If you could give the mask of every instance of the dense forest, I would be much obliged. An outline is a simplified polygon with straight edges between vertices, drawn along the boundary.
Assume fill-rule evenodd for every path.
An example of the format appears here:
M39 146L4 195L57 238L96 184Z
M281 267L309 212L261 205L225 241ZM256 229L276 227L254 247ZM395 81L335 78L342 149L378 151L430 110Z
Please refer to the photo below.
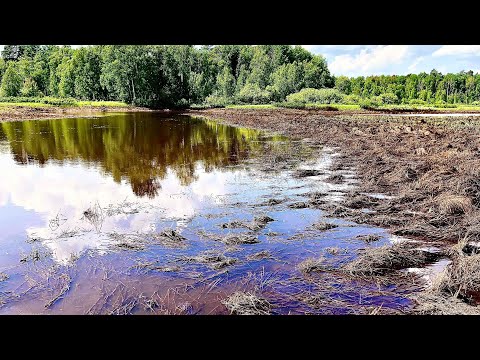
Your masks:
M263 104L283 102L298 104L312 103L331 103L380 105L387 104L480 104L480 74L475 74L471 71L444 75L434 69L429 73L403 75L355 77L332 77L323 56L312 54L300 46L276 45L260 45L256 46L240 45L197 46L187 45L112 45L90 46L73 49L68 46L42 45L5 45L0 62L0 96L4 98L21 97L29 98L48 97L87 100L115 100L141 106L154 107L189 106L196 105L221 106L229 104Z
M333 87L334 83L323 57L314 55L299 46L257 46L229 45L196 47L187 45L153 46L91 46L74 49L68 46L5 45L0 62L1 96L6 97L22 96L27 97L44 96L72 98L87 100L117 100L137 105L155 107L178 105L183 106L206 102L222 105L230 102L249 103L263 103L282 100L289 94L306 87L312 88Z

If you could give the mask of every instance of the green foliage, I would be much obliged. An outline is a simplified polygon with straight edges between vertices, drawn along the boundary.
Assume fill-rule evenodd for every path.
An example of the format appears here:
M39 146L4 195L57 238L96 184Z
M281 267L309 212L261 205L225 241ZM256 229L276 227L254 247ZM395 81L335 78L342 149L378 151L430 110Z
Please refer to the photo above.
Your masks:
M236 97L236 102L240 103L253 104L265 104L271 101L271 93L266 90L262 90L258 84L247 83L240 91Z
M2 96L0 99L0 103L35 103L52 105L59 106L76 106L77 102L74 98L64 98L42 97L22 97Z
M282 108L304 109L306 108L306 104L305 102L293 101L288 101L284 102L278 102L274 103L274 106Z
M376 98L371 98L373 99L363 99L359 104L360 108L368 110L376 109L381 105Z
M425 100L419 99L410 99L408 103L411 105L427 105L427 102Z
M410 74L405 76L391 75L387 75L350 78L343 76L336 78L335 83L335 88L345 94L353 94L360 96L364 99L369 99L386 105L401 104L416 104L415 101L419 100L421 105L427 104L434 105L438 103L440 107L445 107L445 104L470 104L476 101L480 101L480 74L475 74L471 71L444 75L433 69L430 73Z
M0 96L19 96L23 81L16 63L12 61L13 62L9 62L6 70L2 78L2 81L0 87Z
M33 97L40 96L42 95L35 80L33 78L29 77L27 78L26 78L23 84L23 86L21 90L21 95L24 97Z
M230 99L222 96L215 95L211 95L206 98L205 102L208 108L209 107L215 108L218 107L224 107L234 102Z
M326 104L337 103L341 103L344 97L345 96L335 89L317 89L307 88L295 93L287 96L287 102L298 103L319 103Z
M353 105L355 104L359 104L361 101L362 100L360 96L353 94L349 95L347 95L343 97L342 103L345 104Z

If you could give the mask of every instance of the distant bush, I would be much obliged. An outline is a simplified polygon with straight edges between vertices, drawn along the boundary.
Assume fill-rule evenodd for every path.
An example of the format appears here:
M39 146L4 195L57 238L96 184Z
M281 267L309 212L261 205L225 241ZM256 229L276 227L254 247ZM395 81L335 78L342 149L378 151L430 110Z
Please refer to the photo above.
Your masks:
M272 93L266 90L261 90L259 86L256 84L247 83L239 92L235 99L236 103L247 104L266 104L270 102L272 97Z
M189 102L184 98L182 98L175 103L175 107L178 108L184 109L189 107Z
M434 106L440 108L455 108L458 106L455 104L450 104L443 101L438 101L436 102L435 102Z
M293 101L291 102L278 102L273 104L274 106L284 108L303 109L307 108L306 107L306 104L302 102L297 102Z
M347 95L343 97L342 104L353 105L359 104L360 103L362 99L361 100L360 96L353 94L349 95Z
M337 103L341 103L345 96L336 89L328 89L330 88L320 89L306 88L296 93L291 94L287 96L287 102L292 103L317 103L326 104Z
M232 104L232 100L226 97L217 95L211 95L206 98L205 103L206 107L213 108L220 108Z
M377 101L376 96L375 98L369 99L363 99L359 104L359 105L362 109L371 110L378 108L381 104Z
M384 93L380 95L379 96L379 100L381 100L381 103L386 104L396 104L400 101L399 100L396 94L392 93Z
M420 99L410 99L408 103L411 105L427 105L429 104L425 101Z

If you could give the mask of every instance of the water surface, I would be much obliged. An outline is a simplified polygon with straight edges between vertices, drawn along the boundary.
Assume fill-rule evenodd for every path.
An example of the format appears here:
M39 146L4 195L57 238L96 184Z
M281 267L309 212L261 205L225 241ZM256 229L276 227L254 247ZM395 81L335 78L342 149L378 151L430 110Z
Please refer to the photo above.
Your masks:
M355 256L355 250L366 245L355 236L366 233L382 235L382 239L373 246L389 243L390 237L384 230L337 219L326 219L321 210L310 208L291 208L290 204L308 200L308 193L315 191L328 192L332 202L354 186L354 180L342 185L327 184L322 176L299 178L293 176L297 168L313 168L327 171L334 152L330 149L320 149L279 136L268 135L256 130L226 126L213 121L190 117L167 117L154 113L129 113L96 118L78 118L0 123L0 313L194 314L229 313L222 301L235 291L250 291L267 298L274 306L273 313L351 313L377 306L394 310L408 307L409 303L402 291L391 286L370 286L326 274L307 279L296 267L307 258L325 256L336 266ZM224 227L233 220L249 224L261 215L274 219L258 229ZM257 239L257 243L231 245L222 240L233 234L249 234ZM226 267L200 261L198 256L213 254L232 260ZM311 226L322 219L340 225L330 231L317 231ZM277 166L283 154L293 150L299 159L288 166ZM165 240L162 233L173 230L185 240L178 242ZM325 301L312 301L310 296L320 292L327 297ZM340 249L334 255L331 247ZM272 168L265 165L271 160Z

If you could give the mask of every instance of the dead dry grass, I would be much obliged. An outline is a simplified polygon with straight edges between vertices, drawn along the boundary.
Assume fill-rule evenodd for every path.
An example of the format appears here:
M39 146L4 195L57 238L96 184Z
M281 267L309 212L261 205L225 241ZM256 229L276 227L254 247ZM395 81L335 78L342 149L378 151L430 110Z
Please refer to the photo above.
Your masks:
M239 315L267 315L271 314L271 310L272 306L266 299L262 298L255 294L251 292L235 292L222 302L232 314Z
M363 250L356 259L348 263L342 267L342 271L354 276L363 276L384 275L396 270L404 269L410 267L419 267L438 259L439 255L416 249L410 244L401 244L388 245L363 249Z

